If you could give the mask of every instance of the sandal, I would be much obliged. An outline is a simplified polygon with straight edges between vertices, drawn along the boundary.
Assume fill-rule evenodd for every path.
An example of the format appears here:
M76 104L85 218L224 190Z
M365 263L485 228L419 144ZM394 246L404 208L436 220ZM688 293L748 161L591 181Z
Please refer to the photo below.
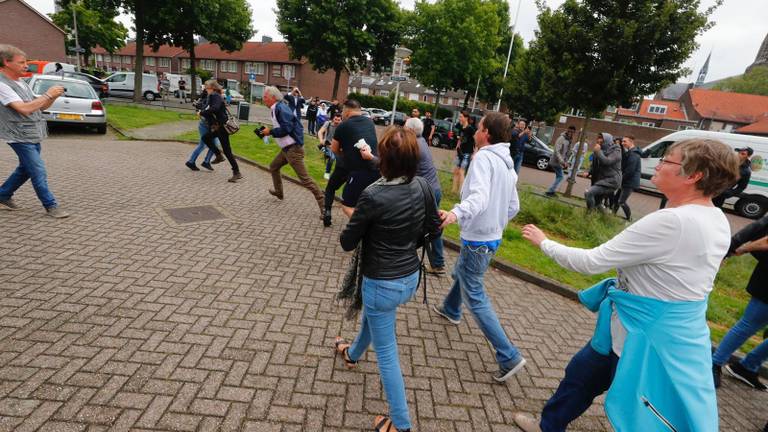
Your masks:
M375 419L375 432L410 432L410 429L404 430L397 429L390 418L386 416L377 416Z
M341 355L346 367L349 369L352 369L356 367L358 362L354 361L349 358L348 351L351 345L342 338L337 336L335 340L335 352Z

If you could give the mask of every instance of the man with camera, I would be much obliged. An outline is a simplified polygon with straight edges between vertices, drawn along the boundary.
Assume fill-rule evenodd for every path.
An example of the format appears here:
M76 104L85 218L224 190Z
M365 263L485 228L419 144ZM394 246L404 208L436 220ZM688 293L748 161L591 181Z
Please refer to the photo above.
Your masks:
M41 112L51 106L57 98L64 94L65 88L61 86L51 86L40 96L36 97L28 85L21 79L27 69L27 58L24 52L12 45L0 44L0 140L6 141L19 158L19 165L16 169L0 187L0 208L8 210L21 210L20 206L13 201L13 195L27 180L31 180L34 189L48 216L55 218L65 218L70 215L60 208L48 186L46 169L41 156L41 141L47 137L47 126Z
M298 119L301 120L301 112L303 107L305 103L305 99L303 98L301 93L298 87L294 87L292 91L284 96L285 101L286 100Z
M304 141L303 126L287 102L283 102L283 95L276 87L270 86L265 88L263 99L264 103L271 109L271 113L273 128L262 127L254 132L260 137L270 136L274 138L281 150L271 163L269 168L272 176L274 188L268 192L282 201L284 197L282 180L280 170L285 164L290 164L299 178L301 185L310 190L314 196L319 207L322 219L324 206L324 194L308 174L304 162Z

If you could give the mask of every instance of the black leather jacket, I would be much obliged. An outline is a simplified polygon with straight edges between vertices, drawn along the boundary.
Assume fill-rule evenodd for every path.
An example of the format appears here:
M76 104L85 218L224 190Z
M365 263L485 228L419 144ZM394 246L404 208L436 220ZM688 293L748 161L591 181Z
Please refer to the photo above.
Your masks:
M417 243L425 230L432 235L438 235L440 222L432 191L423 179L424 189L415 178L411 183L399 184L387 184L375 183L364 190L359 199L354 213L340 236L341 246L346 251L354 250L360 241L363 241L362 271L365 276L372 279L396 279L410 275L419 269L420 262L417 253ZM426 210L424 192L428 194L426 198ZM425 224L425 214L428 220Z

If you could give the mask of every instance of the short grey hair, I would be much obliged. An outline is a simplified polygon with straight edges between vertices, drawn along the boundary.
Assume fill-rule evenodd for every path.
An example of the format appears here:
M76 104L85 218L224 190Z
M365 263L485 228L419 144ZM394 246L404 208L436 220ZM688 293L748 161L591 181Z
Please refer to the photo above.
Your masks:
M269 95L279 102L279 101L283 100L284 97L282 93L277 87L271 86L267 86L264 90L264 96Z
M413 117L406 119L404 127L413 131L417 136L421 136L423 133L424 127L423 123L420 119Z
M207 87L212 87L215 91L220 92L221 92L223 88L222 87L216 80L212 79L208 80L203 84Z
M12 45L6 44L0 44L0 67L4 67L6 62L12 61L14 57L19 55L26 58L28 56L22 50Z

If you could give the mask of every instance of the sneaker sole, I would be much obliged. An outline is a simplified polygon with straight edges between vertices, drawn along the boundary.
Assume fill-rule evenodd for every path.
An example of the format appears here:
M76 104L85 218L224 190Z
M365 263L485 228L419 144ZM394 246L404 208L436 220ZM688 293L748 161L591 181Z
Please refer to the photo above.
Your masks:
M434 312L451 323L455 325L459 325L460 324L460 320L456 320L448 316L441 311L435 306L433 304L432 308Z
M494 380L498 382L503 382L505 381L518 372L524 367L527 362L524 358L523 358L521 362L516 366L509 371L503 376L498 378L494 376L493 377Z
M763 391L768 391L768 389L760 389L758 388L748 380L742 376L733 371L730 365L725 365L724 368L729 374L732 377L755 389Z

